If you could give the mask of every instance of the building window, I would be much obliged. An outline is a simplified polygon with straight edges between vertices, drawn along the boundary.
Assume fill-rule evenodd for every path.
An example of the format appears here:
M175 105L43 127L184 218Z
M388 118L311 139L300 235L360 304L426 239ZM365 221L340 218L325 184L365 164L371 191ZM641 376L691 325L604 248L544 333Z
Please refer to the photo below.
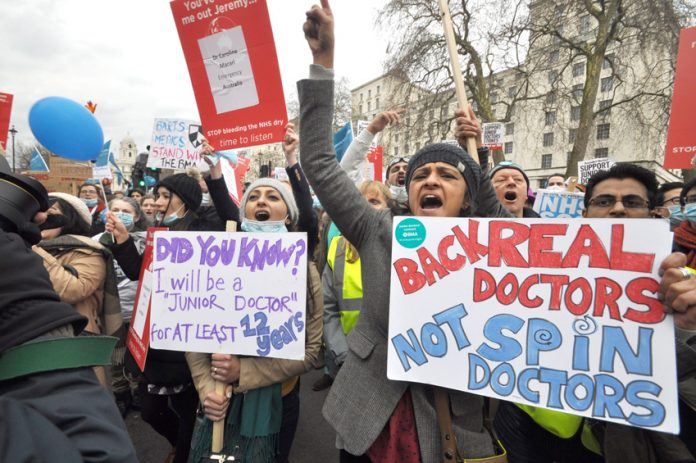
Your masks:
M559 50L553 50L550 52L549 59L550 63L556 63L559 61L559 57L560 53Z
M505 142L504 147L504 153L507 154L512 154L513 150L513 142Z
M607 158L608 156L608 148L597 148L599 149L595 149L595 158Z
M577 63L573 64L572 71L572 76L575 77L579 77L584 75L585 73L585 62L581 62L583 63Z
M572 156L572 152L570 150L568 153L567 151L566 161L566 165L570 164L571 156Z
M564 8L562 5L556 5L554 11L554 13L555 19L559 19L562 17Z
M571 144L575 143L577 134L577 129L569 129L568 136L568 143Z
M367 111L371 111L371 103L372 102L368 101L367 106Z
M601 90L602 92L611 91L613 87L613 76L609 76L601 79Z
M377 110L379 107L379 98L376 98L375 107Z
M512 98L516 95L517 91L517 87L515 86L513 86L508 88L508 92L507 93L508 97Z
M588 15L584 15L580 17L579 24L579 33L582 34L589 32L590 28L590 16Z
M584 86L583 84L577 84L572 87L572 96L576 101L580 101L582 99Z
M399 133L395 133L394 136L394 141L398 143L399 139Z
M556 111L548 111L546 112L545 113L545 125L548 126L555 124L556 120Z
M558 72L554 70L548 72L548 81L550 84L554 84L558 78Z
M580 110L580 106L572 106L571 108L571 112L570 117L571 121L577 121L580 119L580 115L581 111Z
M507 123L505 127L505 135L513 135L514 133L514 123L510 122L512 123Z
M380 86L378 85L376 90L376 94L380 94Z
M555 133L552 132L548 133L544 133L543 136L543 145L544 147L548 147L553 146L554 142L554 134Z
M610 137L610 124L606 123L608 124L599 124L597 127L597 140L602 140L609 139Z
M607 100L601 100L599 104L599 110L602 116L606 116L610 115L611 109L610 109L612 102L613 101L609 99Z
M431 119L432 121L435 117L435 111L434 109L430 109L429 114L430 121Z
M541 160L542 160L541 167L543 169L550 169L552 166L552 154L543 154Z
M363 99L363 93L360 93L360 100L362 103Z
M490 95L490 100L491 104L494 104L498 102L498 96L497 92L492 92Z
M371 90L372 89L368 90L368 99L372 98L371 97Z
M550 91L552 92L547 93L545 98L545 102L547 105L551 105L555 104L556 100L556 94L554 91Z
M602 69L608 69L612 68L614 59L614 55L612 54L608 54L610 55L606 55L603 61Z
M362 114L363 110L363 106L361 103L359 106L359 113Z
M410 153L410 148L408 144L407 143L404 147L404 153L407 157Z
M395 157L398 157L399 153L399 147L397 146L395 146L393 152Z

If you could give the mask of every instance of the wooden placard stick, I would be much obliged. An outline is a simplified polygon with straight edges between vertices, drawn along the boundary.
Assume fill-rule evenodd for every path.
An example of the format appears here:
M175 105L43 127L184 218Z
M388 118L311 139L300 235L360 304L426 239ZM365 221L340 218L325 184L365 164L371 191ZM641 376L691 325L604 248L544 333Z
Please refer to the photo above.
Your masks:
M213 423L211 453L218 453L222 450L224 437L224 431L225 419ZM215 391L217 395L225 395L225 383L219 381L215 381ZM237 224L235 221L226 221L226 232L236 232Z
M450 58L452 72L459 108L467 112L468 108L468 101L462 78L461 68L459 62L454 33L448 2L448 0L439 0L439 2L446 41ZM467 150L470 156L479 163L478 155L476 145L476 140L473 138L467 138Z

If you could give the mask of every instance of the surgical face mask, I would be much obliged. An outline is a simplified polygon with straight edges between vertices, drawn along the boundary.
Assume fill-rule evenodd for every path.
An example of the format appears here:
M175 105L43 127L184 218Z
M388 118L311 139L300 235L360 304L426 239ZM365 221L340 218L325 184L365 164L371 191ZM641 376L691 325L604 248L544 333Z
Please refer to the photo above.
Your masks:
M98 204L98 200L96 199L82 199L82 200L88 208L90 208L95 206Z
M183 203L174 213L168 215L162 220L162 224L165 225L170 225L179 219L178 212L184 207Z
M287 227L284 220L276 221L258 221L244 218L241 225L241 229L246 232L262 232L269 233L288 232Z
M677 205L668 207L670 214L668 219L672 228L676 228L684 221L685 217L680 205Z
M201 207L202 206L209 206L211 203L211 197L209 193L202 193Z
M131 214L124 212L114 212L115 216L119 218L124 225L127 230L129 230L133 227L134 221L134 216Z
M390 185L390 190L394 199L399 203L403 203L407 202L408 195L405 186Z
M692 203L694 204L687 204L684 209L683 216L685 219L689 221L692 225L696 225L696 203Z

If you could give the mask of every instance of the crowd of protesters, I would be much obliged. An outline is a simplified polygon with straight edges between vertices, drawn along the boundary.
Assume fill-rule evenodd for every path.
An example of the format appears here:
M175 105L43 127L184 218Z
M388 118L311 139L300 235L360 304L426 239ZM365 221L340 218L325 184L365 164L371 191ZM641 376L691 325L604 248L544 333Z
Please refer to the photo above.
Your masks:
M122 419L132 408L172 446L166 462L202 462L211 452L211 424L225 419L223 452L245 462L287 462L300 416L299 376L322 366L325 374L314 386L315 390L330 388L322 413L334 431L316 434L335 443L342 462L425 462L450 461L571 463L592 462L696 462L696 278L690 269L696 268L696 180L659 185L653 172L624 162L592 176L585 187L583 218L669 220L674 234L673 253L662 262L659 295L675 326L680 422L679 436L503 401L497 403L478 395L421 384L387 379L387 364L392 225L394 216L539 218L529 205L532 188L524 167L506 160L488 168L489 151L482 146L480 125L471 107L455 111L455 134L460 146L438 142L386 163L384 183L364 178L364 159L374 138L388 126L400 123L401 110L380 113L353 142L339 164L332 143L334 75L334 18L327 0L309 9L303 31L313 58L308 79L299 82L300 134L288 123L283 144L289 183L263 177L248 185L238 207L230 196L212 145L203 143L207 174L192 170L163 178L149 191L110 192L94 181L81 185L77 196L57 192L36 199L46 206L31 222L11 228L1 219L0 254L0 461L49 461L131 462L137 459ZM143 263L146 230L154 225L180 231L224 231L232 221L241 232L306 232L308 248L305 348L302 361L150 349L142 372L124 345ZM563 174L552 174L544 184L549 190L570 188ZM478 164L464 148L469 138L476 139ZM29 368L12 360L15 352L27 352ZM104 335L115 337L117 343L101 344ZM214 390L217 381L226 385L223 393Z

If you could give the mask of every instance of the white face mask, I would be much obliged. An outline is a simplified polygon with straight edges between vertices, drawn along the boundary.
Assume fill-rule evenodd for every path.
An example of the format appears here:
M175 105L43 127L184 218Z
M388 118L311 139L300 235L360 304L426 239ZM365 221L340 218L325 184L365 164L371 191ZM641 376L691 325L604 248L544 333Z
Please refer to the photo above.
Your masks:
M285 219L277 221L258 221L244 218L241 225L241 229L246 232L264 232L269 233L288 232L287 227L285 223Z
M405 186L391 185L390 184L389 188L395 201L400 202L398 203L403 203L407 202L408 197L407 192Z
M211 197L209 193L202 193L201 207L202 206L209 206L211 203Z

